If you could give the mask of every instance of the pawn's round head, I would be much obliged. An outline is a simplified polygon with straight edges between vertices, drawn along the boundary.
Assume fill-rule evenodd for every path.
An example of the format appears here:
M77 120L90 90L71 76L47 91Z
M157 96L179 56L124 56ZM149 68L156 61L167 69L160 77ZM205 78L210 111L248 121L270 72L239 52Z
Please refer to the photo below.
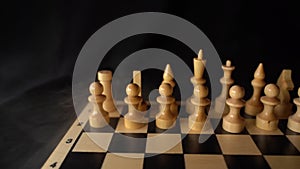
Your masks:
M92 82L89 88L90 93L93 95L101 95L103 91L103 87L101 83L97 82L93 82L93 84Z
M195 97L202 98L203 98L207 97L208 93L208 88L206 86L202 85L198 85L194 87L194 91L193 92Z
M165 96L171 96L173 92L173 89L171 85L167 83L162 83L159 87L159 91L160 95Z
M300 86L298 89L298 95L300 98Z
M134 83L131 83L127 85L126 90L126 94L129 96L138 96L140 89L138 85Z
M279 88L274 84L269 84L265 86L264 91L264 92L267 97L271 97L273 98L279 95Z
M244 88L238 85L235 85L231 87L229 91L229 94L231 98L236 99L242 99L244 97L245 93L245 92Z
M227 66L225 67L230 67L231 65L231 61L229 60L227 60L225 65Z

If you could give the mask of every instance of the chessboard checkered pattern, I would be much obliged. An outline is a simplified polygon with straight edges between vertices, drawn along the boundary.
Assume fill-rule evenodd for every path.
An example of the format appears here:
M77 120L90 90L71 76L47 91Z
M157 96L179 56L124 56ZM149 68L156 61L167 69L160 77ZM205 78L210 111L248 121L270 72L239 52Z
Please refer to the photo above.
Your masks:
M60 168L65 169L74 168L79 169L83 168L94 169L116 169L120 168L137 169L177 169L234 168L252 169L281 168L298 169L300 165L300 135L288 129L286 120L280 120L278 130L270 132L259 129L255 126L255 119L247 116L243 115L246 119L246 127L241 133L237 134L228 133L222 129L222 122L218 123L214 123L214 119L210 119L211 125L217 125L215 130L209 129L201 133L193 131L189 131L188 126L187 114L181 116L177 119L176 124L173 128L166 131L156 128L155 123L155 114L150 111L148 125L138 130L129 130L124 127L124 118L117 113L111 113L110 126L104 128L98 129L90 127L87 119L91 109L88 105L79 117L82 121L76 120L64 137L45 163L43 168ZM172 142L178 143L164 153L166 145ZM200 133L203 138L209 137L205 142L199 144L199 139ZM124 115L127 106L119 105ZM156 142L147 138L159 136ZM146 138L132 140L128 137L139 138ZM184 106L180 107L184 110ZM98 144L102 145L100 148Z

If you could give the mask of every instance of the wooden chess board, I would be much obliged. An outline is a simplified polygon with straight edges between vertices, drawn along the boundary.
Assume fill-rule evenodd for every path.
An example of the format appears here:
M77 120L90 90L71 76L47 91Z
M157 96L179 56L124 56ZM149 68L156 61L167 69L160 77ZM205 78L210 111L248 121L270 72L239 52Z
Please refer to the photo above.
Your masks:
M153 112L148 113L149 122L147 126L141 129L134 131L125 128L123 116L118 113L112 113L109 126L100 129L96 129L89 126L88 120L88 116L91 111L91 105L87 105L79 117L80 121L76 120L62 139L48 159L45 163L42 168L60 168L65 169L74 168L78 169L82 168L95 169L116 169L120 168L137 169L176 169L235 168L252 169L281 168L295 169L300 167L300 135L287 129L287 120L280 120L278 130L270 132L259 129L255 126L255 119L242 114L246 119L246 127L241 133L237 134L228 133L222 129L222 121L216 124L215 130L209 129L201 133L193 131L189 131L187 121L188 114L180 114L174 127L166 131L156 128L155 123L155 108L151 109ZM125 114L127 107L123 104L117 104L121 114ZM199 135L209 137L205 142L199 144ZM164 152L164 146L174 142L177 144ZM157 142L148 138L160 136ZM146 138L131 140L130 137L135 138ZM184 105L181 105L181 109L185 110ZM214 119L209 120L213 123ZM100 148L98 144L102 145Z

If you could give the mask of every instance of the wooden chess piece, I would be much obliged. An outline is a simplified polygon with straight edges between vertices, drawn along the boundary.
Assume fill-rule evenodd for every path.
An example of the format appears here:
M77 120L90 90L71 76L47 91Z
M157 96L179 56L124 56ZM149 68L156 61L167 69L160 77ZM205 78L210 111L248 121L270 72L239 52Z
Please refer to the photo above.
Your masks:
M134 70L133 73L133 83L137 85L138 85L138 86L140 89L138 95L138 96L142 96L142 90L141 92L142 86L142 82L141 71L138 70Z
M171 112L171 104L174 103L175 99L175 98L171 96L173 91L171 90L173 90L172 86L168 83L164 83L160 85L159 90L160 96L157 97L157 101L160 105L160 111L156 116L156 126L159 128L163 129L167 129L171 128L175 125L176 119L176 115L173 115L175 114Z
M104 90L104 92L103 92L106 97L106 99L103 104L103 107L107 112L112 113L117 111L117 110L114 103L112 96L111 82L112 78L112 72L108 70L102 70L98 72L98 79L103 86Z
M131 129L136 129L141 128L145 126L147 122L147 120L144 116L144 113L143 113L138 110L138 106L141 101L142 98L138 96L139 90L139 86L136 84L132 83L128 85L126 89L126 94L128 95L124 100L127 105L128 103L128 112L124 117L124 124L126 128Z
M224 114L223 115L223 116L229 113L229 108L227 104L226 105L226 100L228 97L228 92L230 87L234 82L234 81L231 77L232 73L235 68L235 67L231 65L231 61L229 60L227 60L225 65L222 65L222 68L224 72L224 76L220 79L220 81L222 85L222 90L220 95L216 98L215 102L215 106L214 108L215 112Z
M198 85L203 85L207 82L206 81L203 77L204 72L205 68L206 60L203 59L203 52L201 48L198 54L198 57L193 59L194 71L194 75L190 80L194 87ZM192 96L187 99L186 102L186 112L189 114L193 114L194 112L194 106L191 100L194 96L193 94Z
M266 83L264 80L265 76L264 68L262 63L260 63L256 70L254 74L254 78L251 82L251 84L253 87L253 94L251 98L247 101L246 100L245 111L246 114L251 116L255 116L263 110L263 105L261 101L260 102L261 92Z
M172 88L172 92L176 84L173 77L174 77L173 71L172 70L170 64L167 64L164 71L162 84L165 83L167 83L171 85ZM179 106L176 102L176 100L173 100L175 101L171 104L170 109L173 114L177 116L178 114L178 106Z
M294 98L293 103L294 101L294 103L297 107L297 111L292 115L288 118L288 122L287 127L291 130L295 132L296 132L300 133L300 88L298 88L298 96L299 96L298 98Z
M197 131L201 131L203 127L207 117L206 112L206 107L210 104L210 100L207 98L206 98L208 94L208 89L206 86L202 85L198 85L194 87L194 91L193 93L194 97L191 100L191 101L195 108L194 109L194 113L188 116L188 125L191 130Z
M137 70L134 70L133 73L133 83L139 86L139 91L138 96L142 98L142 82L141 71ZM140 103L138 105L138 110L143 112L146 111L147 111L148 107L147 103L142 99L141 99Z
M88 101L93 104L93 110L91 114L89 116L89 122L91 127L96 128L101 128L105 126L109 123L109 117L108 112L106 112L103 108L103 103L106 98L105 95L102 95L103 90L103 86L98 82L94 82L90 84L89 90L91 94L88 98Z
M278 129L278 119L275 114L274 111L274 107L280 103L279 99L277 99L277 97L279 93L279 88L274 84L269 84L265 86L264 91L264 92L266 96L262 96L260 100L264 104L264 108L263 111L256 116L256 126L261 129L270 131Z
M244 88L237 85L235 85L231 87L229 91L229 94L231 98L228 98L226 101L230 109L229 113L225 116L223 118L223 122L222 126L224 130L233 133L241 133L245 126L245 121L243 117L241 117L240 112L241 108L244 107L245 103L245 102L242 98L244 97L245 93Z
M279 119L287 119L292 113L292 103L290 103L290 96L289 91L293 90L294 86L291 76L292 71L288 69L284 69L279 77L277 81L277 85L279 88L279 94L277 98L280 100L280 104L276 105L274 111L274 112Z

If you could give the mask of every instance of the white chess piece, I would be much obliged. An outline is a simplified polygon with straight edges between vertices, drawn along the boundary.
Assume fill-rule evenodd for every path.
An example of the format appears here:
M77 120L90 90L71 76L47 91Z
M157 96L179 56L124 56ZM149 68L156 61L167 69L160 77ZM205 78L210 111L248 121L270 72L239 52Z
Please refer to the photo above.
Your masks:
M245 121L243 117L241 117L240 112L241 108L244 107L245 103L245 101L241 99L244 97L245 93L244 88L241 87L237 85L235 85L231 87L229 91L230 98L227 99L226 102L228 105L230 109L229 113L225 116L223 118L223 123L222 125L224 130L233 133L239 133L243 130L245 125Z
M208 89L206 86L202 85L198 85L194 87L194 91L193 93L194 97L191 100L192 103L194 107L194 113L190 115L189 114L188 122L189 128L195 131L201 131L203 127L207 117L206 112L206 107L210 104L210 100L207 98L206 98L208 94Z
M294 114L289 117L287 126L290 130L300 133L300 88L298 88L298 96L299 96L298 98L294 98L293 103L294 101L294 105L295 103L297 107L297 111Z
M280 103L279 99L277 99L277 97L279 93L279 88L274 84L269 84L265 86L264 91L264 92L266 96L262 96L261 98L261 102L264 104L264 108L262 112L256 116L256 126L261 129L270 131L278 129L278 123L279 121L274 112L274 107Z
M103 102L104 102L106 97L103 94L102 96L103 89L102 85L98 82L94 82L90 85L89 89L91 94L88 98L89 102L91 102L93 105L93 110L89 117L89 122L91 127L97 128L101 128L105 126L109 123L109 117L108 112L106 112L103 108Z
M138 85L134 83L132 83L128 85L126 89L126 92L128 96L124 99L125 102L128 106L128 112L124 117L124 124L126 128L131 129L137 129L141 128L145 126L147 122L147 120L144 116L144 112L141 112L138 108L140 102L141 102L142 99L139 95L138 97L139 92L139 88L140 89Z

